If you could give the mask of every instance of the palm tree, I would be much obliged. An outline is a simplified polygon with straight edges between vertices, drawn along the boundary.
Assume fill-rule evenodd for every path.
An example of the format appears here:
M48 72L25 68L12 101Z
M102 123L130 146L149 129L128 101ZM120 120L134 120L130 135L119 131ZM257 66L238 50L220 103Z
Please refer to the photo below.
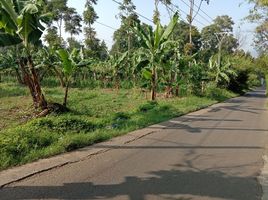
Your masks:
M70 8L66 11L65 16L65 31L69 33L70 33L71 39L73 39L73 35L80 35L78 34L82 32L81 27L83 26L81 25L82 17L78 14L74 8Z

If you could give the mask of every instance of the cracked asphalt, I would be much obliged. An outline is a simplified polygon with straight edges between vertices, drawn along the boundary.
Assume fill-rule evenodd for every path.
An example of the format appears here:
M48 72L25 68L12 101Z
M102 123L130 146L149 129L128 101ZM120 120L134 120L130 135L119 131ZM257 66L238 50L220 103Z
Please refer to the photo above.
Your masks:
M93 148L109 148L110 150L90 157L79 162L65 165L30 177L12 184L0 189L0 200L31 200L35 199L86 200L106 199L127 200L227 200L258 200L262 198L263 188L258 179L264 166L263 157L266 151L266 146L268 139L268 114L265 93L265 89L258 89L244 96L232 99L224 103L215 105L197 115L190 114L160 124L163 130L152 133L132 142L122 145L107 145L107 143L101 143Z

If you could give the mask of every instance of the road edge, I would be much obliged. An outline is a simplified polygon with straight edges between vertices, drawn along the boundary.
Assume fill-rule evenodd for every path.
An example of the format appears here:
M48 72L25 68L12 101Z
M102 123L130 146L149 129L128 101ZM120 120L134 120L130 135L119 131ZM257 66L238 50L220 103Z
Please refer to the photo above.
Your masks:
M240 98L244 96L239 96L237 97L231 98L223 102L217 103L190 113L181 116L176 118L171 119L167 121L156 124L142 129L136 130L121 136L116 137L104 142L99 143L70 152L65 153L44 159L40 159L34 162L19 166L8 169L0 172L0 188L2 188L13 183L17 182L35 175L43 172L51 170L55 168L61 167L65 165L82 161L96 155L112 150L111 148L103 148L103 146L107 146L122 145L130 143L153 133L158 132L166 128L164 124L175 119L179 120L183 122L182 118L183 116L192 115L199 116L211 110L221 106L235 99Z

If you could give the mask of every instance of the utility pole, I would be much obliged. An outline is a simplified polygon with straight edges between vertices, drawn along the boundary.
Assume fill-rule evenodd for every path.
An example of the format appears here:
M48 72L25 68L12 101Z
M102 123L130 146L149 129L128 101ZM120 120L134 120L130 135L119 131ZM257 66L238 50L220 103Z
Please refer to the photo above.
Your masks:
M194 20L197 16L198 15L202 5L203 1L205 1L208 5L210 0L200 0L199 5L198 7L196 4L196 0L189 0L190 5L189 6L190 10L189 11L189 16L188 14L187 18L189 25L189 44L191 45L193 44L192 37L193 22ZM194 10L195 6L197 6L197 11Z
M228 32L222 32L218 33L215 33L215 35L218 41L218 52L219 50L218 55L218 67L221 67L221 54L223 42L226 37L228 34Z
M192 24L194 19L193 14L194 10L195 0L190 0L190 10L188 18L189 26L189 43L192 44ZM202 3L202 0L201 1Z

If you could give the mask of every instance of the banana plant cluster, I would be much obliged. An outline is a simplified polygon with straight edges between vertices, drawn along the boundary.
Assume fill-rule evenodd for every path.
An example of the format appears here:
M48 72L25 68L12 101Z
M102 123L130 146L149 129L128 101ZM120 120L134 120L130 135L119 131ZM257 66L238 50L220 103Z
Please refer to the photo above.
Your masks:
M60 58L61 62L62 71L64 75L65 85L65 93L64 97L63 106L67 106L68 93L71 80L74 74L78 67L79 68L84 67L90 64L91 60L89 59L85 59L84 56L82 49L79 51L78 49L74 49L70 52L69 52L65 49L61 49L57 51Z
M152 101L156 100L156 94L158 86L158 75L159 69L160 71L162 67L161 63L161 59L166 53L166 51L171 48L169 48L171 43L173 42L170 37L179 19L178 14L175 14L170 22L166 28L164 28L158 20L155 30L150 29L152 28L147 28L146 32L138 23L134 28L135 33L139 36L142 46L140 50L145 58L147 59L149 63L147 67L143 69L143 76L149 80L150 80L151 84L151 99Z
M212 56L209 61L209 76L214 79L215 84L218 85L221 83L225 84L225 85L229 83L231 77L236 77L237 75L237 74L233 68L232 70L232 65L230 61L228 59L224 64L220 65L216 60L215 62Z
M19 59L19 63L20 67L23 72L25 81L28 86L30 91L36 108L47 109L47 102L42 92L40 83L37 72L34 66L31 53L31 45L36 45L40 44L40 39L43 32L45 28L43 26L41 22L47 23L49 19L49 13L44 14L45 1L41 0L2 0L0 3L0 47L4 47L14 45L22 44L26 50L27 56Z

